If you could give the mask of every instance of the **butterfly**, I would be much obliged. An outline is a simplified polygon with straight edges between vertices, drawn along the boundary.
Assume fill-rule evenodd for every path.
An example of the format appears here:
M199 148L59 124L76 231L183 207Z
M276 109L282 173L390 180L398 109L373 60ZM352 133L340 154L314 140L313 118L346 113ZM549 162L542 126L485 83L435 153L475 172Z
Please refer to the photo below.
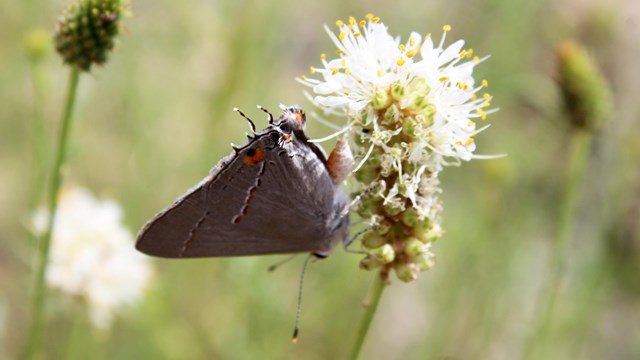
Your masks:
M319 257L326 257L340 241L347 245L350 227L348 214L349 198L339 186L353 166L353 157L346 140L339 140L328 158L305 134L306 115L299 107L282 107L283 113L276 122L268 111L261 107L269 116L269 126L256 133L254 122L236 109L250 123L252 134L244 146L233 146L233 152L218 163L202 181L149 221L139 233L136 245L137 250L149 255L170 258L215 257L309 252Z

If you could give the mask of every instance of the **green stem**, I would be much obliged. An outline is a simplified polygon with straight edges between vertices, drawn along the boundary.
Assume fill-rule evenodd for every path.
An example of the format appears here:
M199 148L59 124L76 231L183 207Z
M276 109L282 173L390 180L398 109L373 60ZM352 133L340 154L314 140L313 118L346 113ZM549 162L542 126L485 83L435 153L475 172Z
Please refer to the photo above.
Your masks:
M568 168L565 181L565 189L559 211L559 218L553 245L552 256L549 269L550 273L546 289L541 300L541 305L536 313L537 325L533 334L527 343L526 350L527 358L538 357L533 355L539 345L544 345L553 319L553 313L560 290L562 286L566 269L566 254L567 246L571 236L575 221L575 210L579 192L588 162L592 133L586 130L575 130L571 137L570 152L568 162Z
M360 326L350 357L351 360L357 360L359 356L367 334L376 311L384 289L386 285L385 279L382 274L378 274L375 278L368 301L367 302L365 312L361 320Z
M48 261L50 244L53 231L55 215L57 207L58 194L62 181L62 173L61 169L65 160L66 150L79 77L79 70L74 67L70 71L69 81L67 90L59 140L54 162L50 181L48 209L49 219L46 230L39 242L39 253L32 304L32 319L25 358L30 359L34 358L40 350L44 323L44 312L46 285L45 280L46 270Z
M33 186L32 201L31 205L35 206L40 202L46 180L45 178L47 159L47 152L49 145L46 135L45 119L44 112L44 103L46 87L46 75L41 59L31 59L31 71L33 86L33 140L35 156L34 181Z

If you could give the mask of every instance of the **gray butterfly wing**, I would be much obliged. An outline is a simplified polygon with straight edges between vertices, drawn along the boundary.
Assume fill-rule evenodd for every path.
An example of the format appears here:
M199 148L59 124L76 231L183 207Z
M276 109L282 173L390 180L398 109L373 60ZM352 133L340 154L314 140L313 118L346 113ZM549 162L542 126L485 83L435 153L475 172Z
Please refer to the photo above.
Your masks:
M165 257L200 257L249 255L302 252L326 253L347 236L349 219L340 215L347 205L347 197L331 180L324 161L313 150L313 145L297 141L283 143L279 132L271 130L257 135L254 139L235 153L222 160L202 182L147 224L138 237L137 249L150 255Z

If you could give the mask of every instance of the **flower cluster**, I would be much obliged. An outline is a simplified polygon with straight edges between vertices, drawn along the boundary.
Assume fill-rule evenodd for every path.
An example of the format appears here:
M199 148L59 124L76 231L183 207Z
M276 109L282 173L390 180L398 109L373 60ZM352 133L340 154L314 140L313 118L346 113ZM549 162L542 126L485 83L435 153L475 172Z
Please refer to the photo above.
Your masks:
M55 38L56 49L61 55L66 63L75 66L84 71L89 71L93 64L102 64L106 62L108 54L114 47L116 37L120 30L120 20L125 12L123 0L82 0L70 5L56 25Z
M414 31L405 43L391 36L379 18L369 14L361 22L351 17L348 22L337 21L338 35L325 27L337 48L335 57L324 54L320 56L322 67L310 67L311 76L301 76L298 81L312 88L314 102L327 113L347 116L349 132L360 161L354 172L359 185L354 194L362 197L357 213L365 218L371 219L372 230L363 236L363 247L368 254L360 265L367 269L381 268L384 276L393 268L400 280L409 281L416 279L418 273L434 265L434 256L430 250L431 243L439 238L443 232L440 226L441 201L438 175L445 165L459 164L476 157L474 137L488 126L478 127L475 121L483 121L495 110L490 110L491 95L484 90L489 83L484 79L477 85L472 76L473 68L485 59L474 55L473 49L463 49L464 41L459 40L445 47L446 35L452 28L446 24L442 38L435 43L429 34L424 37Z
M124 305L132 305L140 299L153 271L148 258L134 251L132 233L121 224L121 210L118 204L112 201L98 201L86 189L74 188L63 192L56 212L49 264L47 269L46 278L48 285L69 294L83 298L89 305L91 322L98 328L108 328L112 321L115 312ZM43 232L46 228L49 215L45 210L40 210L35 213L33 221L36 232Z

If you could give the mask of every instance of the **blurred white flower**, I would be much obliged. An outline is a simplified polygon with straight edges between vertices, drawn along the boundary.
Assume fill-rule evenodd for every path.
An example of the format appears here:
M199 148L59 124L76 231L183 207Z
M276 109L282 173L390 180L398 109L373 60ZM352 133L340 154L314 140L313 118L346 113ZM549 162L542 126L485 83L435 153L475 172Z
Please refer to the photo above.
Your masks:
M47 284L69 294L83 298L88 304L91 322L97 327L104 329L109 327L116 312L125 305L132 305L141 299L152 272L149 259L135 251L133 237L130 231L122 225L121 207L112 200L98 201L87 189L74 188L63 190L56 213L46 277ZM42 209L34 213L33 224L37 232L44 232L49 217L46 210Z
M392 264L384 264L386 272L393 267L401 279L408 281L417 277L414 270L428 268L419 264L427 257L429 265L433 263L428 247L415 247L419 253L408 253L398 244L409 243L416 237L430 243L442 233L439 223L442 206L439 197L440 189L438 175L445 165L456 165L480 156L474 155L476 135L489 126L477 128L476 121L483 121L495 110L489 109L492 96L485 91L489 83L484 79L477 84L472 75L475 66L486 59L474 55L473 49L463 49L464 41L460 39L445 47L446 38L451 26L444 25L442 38L434 44L430 34L424 36L413 32L405 43L390 35L378 17L368 14L364 20L358 21L351 16L347 22L336 21L339 31L337 35L325 27L336 48L336 56L320 55L322 66L309 68L312 75L299 77L299 81L312 89L311 99L327 113L348 117L348 129L360 161L355 170L360 193L364 194L359 211L360 216L372 217L372 224L380 236L386 236L391 226L395 226L394 234L402 234L401 238L388 240L398 254ZM384 185L378 192L362 192L376 183ZM381 264L365 259L363 268L375 268ZM381 242L368 241L377 245Z

